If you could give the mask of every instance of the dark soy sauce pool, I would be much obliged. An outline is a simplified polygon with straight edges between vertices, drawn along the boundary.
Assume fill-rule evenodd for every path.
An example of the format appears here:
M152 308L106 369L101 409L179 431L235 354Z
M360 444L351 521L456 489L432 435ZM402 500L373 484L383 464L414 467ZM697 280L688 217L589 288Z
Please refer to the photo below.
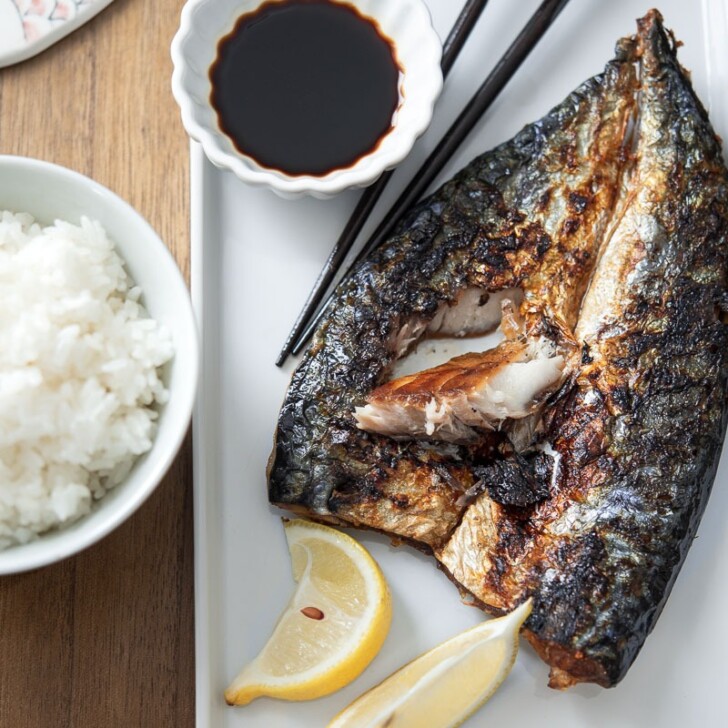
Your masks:
M217 58L209 70L212 86L211 101L218 114L220 129L230 137L237 149L266 167L278 169L290 175L323 175L335 169L348 167L375 148L391 127L393 115L399 103L399 70L392 43L380 33L376 26L350 6L324 0L286 0L265 3L256 12L240 16L233 31L219 42Z

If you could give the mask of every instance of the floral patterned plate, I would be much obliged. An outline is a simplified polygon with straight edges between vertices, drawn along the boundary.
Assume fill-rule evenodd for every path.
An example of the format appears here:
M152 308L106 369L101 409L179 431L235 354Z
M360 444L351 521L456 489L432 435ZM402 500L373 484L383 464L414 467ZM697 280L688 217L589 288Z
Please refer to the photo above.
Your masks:
M113 1L111 0L0 0L0 67L8 66L36 55L73 31L92 18Z

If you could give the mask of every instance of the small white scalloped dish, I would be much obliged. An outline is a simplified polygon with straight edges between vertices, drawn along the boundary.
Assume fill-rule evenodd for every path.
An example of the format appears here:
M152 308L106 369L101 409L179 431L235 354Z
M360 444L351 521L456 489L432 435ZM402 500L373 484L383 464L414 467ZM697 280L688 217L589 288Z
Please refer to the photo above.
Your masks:
M173 41L171 51L174 67L171 89L180 108L184 126L190 136L200 142L207 157L218 167L229 169L241 180L252 185L267 186L283 197L292 198L308 195L326 199L348 188L366 186L374 182L383 172L396 166L407 156L417 139L427 128L432 118L434 105L442 89L443 80L440 65L442 47L426 5L420 0L330 0L353 6L365 17L374 21L383 34L393 42L400 69L400 102L389 131L374 150L348 167L333 170L325 175L289 175L277 169L266 168L236 149L231 140L219 127L217 114L210 102L211 86L209 70L216 57L218 42L231 32L239 16L253 12L263 4L263 0L188 0L182 12L180 28Z

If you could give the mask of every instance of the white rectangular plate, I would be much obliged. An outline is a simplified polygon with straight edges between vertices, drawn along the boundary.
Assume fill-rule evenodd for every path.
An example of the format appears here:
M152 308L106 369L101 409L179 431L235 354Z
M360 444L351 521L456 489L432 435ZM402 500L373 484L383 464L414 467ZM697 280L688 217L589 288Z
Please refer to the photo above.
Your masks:
M481 612L461 604L456 589L428 558L406 547L394 548L377 535L358 535L382 566L394 596L394 618L390 634L379 656L354 684L327 698L299 705L262 699L244 708L226 707L221 693L231 679L262 647L294 586L279 511L266 503L265 471L278 411L294 364L279 371L273 362L328 252L359 195L353 191L330 201L283 201L268 191L248 188L231 175L213 168L193 145L193 295L203 335L203 378L195 421L195 468L197 712L199 726L321 727L354 698L419 653L483 619ZM723 461L701 528L664 612L626 679L613 691L586 684L561 694L546 687L548 669L525 644L507 684L467 725L594 727L710 726L723 724L728 636L728 533L724 526L728 509L728 465ZM510 137L526 123L540 117L590 75L601 71L619 37L634 32L634 19L648 10L650 0L573 0L445 170L444 180L477 154ZM394 178L379 215L426 156L540 1L491 0L447 83L432 126ZM679 53L720 134L728 138L725 92L725 7L722 0L660 0L665 20L685 44ZM437 30L444 38L463 2L450 0L428 0Z

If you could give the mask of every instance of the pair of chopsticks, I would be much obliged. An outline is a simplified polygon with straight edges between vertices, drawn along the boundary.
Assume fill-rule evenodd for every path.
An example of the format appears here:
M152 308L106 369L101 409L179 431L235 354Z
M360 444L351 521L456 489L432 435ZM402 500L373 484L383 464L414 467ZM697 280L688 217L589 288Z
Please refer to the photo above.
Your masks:
M406 212L424 193L481 117L487 110L565 6L569 0L544 0L481 86L388 212L371 237L342 276L342 280L348 278L356 265L390 236ZM326 262L276 361L276 366L282 366L290 353L298 355L311 337L333 297L329 296L314 318L310 320L392 175L390 170L364 192ZM447 75L486 5L489 0L467 0L444 44L441 64L443 75Z

